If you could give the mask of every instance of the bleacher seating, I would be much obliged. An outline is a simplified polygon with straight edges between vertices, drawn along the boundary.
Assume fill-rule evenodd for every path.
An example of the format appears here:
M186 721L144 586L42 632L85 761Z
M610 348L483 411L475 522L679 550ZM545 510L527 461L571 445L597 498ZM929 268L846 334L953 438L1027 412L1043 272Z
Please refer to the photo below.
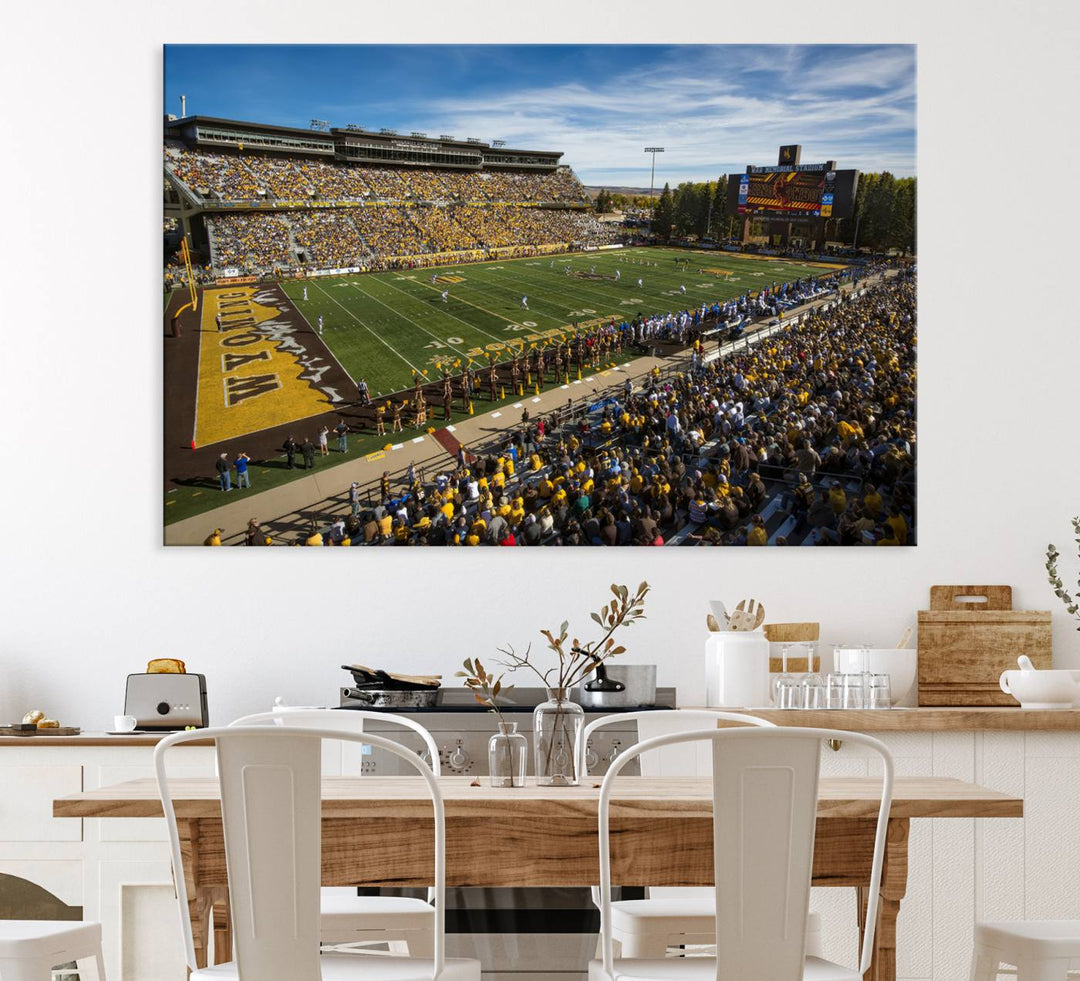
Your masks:
M215 269L236 268L247 274L299 268L347 268L380 269L403 263L426 264L425 256L459 255L463 261L483 259L494 249L511 256L550 246L607 244L615 234L587 208L584 187L568 168L546 173L492 172L362 166L302 157L192 150L177 142L165 143L165 170L209 210L207 225ZM273 212L238 210L217 214L214 207L254 203L276 206Z

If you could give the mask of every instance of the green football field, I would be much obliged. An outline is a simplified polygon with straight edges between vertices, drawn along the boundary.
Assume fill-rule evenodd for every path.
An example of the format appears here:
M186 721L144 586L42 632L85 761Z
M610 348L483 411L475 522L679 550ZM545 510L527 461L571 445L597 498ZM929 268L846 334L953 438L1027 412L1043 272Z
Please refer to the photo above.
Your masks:
M718 252L642 248L500 261L285 283L284 290L313 328L323 317L323 339L353 379L366 378L373 397L410 388L415 372L426 371L432 380L440 376L440 364L449 367L509 358L512 350L562 333L571 325L681 310L804 277L825 274L841 266L806 265L767 257L756 258ZM676 266L675 259L689 259L689 267Z

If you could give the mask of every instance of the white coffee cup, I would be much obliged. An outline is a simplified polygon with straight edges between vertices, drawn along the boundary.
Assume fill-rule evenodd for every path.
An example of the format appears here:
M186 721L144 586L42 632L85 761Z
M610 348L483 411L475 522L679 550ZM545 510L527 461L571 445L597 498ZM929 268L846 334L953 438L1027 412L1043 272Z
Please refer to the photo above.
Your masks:
M133 732L136 728L138 721L137 717L132 715L118 715L114 717L114 731L119 732Z

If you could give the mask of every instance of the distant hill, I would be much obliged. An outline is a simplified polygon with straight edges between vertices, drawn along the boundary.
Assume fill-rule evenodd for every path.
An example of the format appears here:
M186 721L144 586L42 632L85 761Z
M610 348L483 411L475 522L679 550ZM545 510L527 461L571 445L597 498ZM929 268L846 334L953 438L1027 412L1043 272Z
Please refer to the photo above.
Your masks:
M649 189L645 188L618 186L610 186L606 185L598 186L592 186L586 185L585 189L587 196L591 199L595 199L602 190L606 190L612 194L621 194L626 196L645 195L649 195ZM660 189L657 189L655 194L659 195Z

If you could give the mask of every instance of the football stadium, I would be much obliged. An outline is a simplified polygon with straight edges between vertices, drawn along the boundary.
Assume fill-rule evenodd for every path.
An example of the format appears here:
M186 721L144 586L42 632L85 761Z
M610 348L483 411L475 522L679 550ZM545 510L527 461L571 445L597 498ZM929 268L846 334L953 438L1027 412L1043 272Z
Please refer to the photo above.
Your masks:
M804 165L798 146L781 146L777 163L724 176L715 188L716 223L728 236L664 234L656 219L671 194L666 188L644 224L603 213L557 149L509 149L501 142L313 124L307 129L184 114L164 123L164 514L166 543L389 546L584 545L902 545L915 543L915 263L912 253L837 247L835 231L855 214L860 174L829 161Z

